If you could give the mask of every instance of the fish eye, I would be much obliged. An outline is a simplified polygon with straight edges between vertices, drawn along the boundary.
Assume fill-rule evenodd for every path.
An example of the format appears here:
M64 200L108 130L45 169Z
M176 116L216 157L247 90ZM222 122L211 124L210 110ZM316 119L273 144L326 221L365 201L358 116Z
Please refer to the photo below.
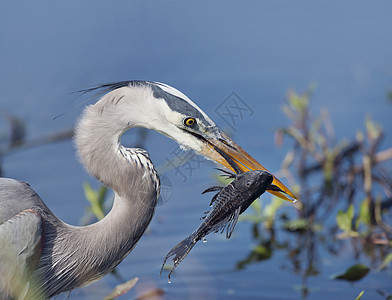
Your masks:
M246 187L250 187L251 185L251 181L248 181L245 183Z
M196 124L196 119L192 117L188 117L183 120L183 124L186 126L192 126Z

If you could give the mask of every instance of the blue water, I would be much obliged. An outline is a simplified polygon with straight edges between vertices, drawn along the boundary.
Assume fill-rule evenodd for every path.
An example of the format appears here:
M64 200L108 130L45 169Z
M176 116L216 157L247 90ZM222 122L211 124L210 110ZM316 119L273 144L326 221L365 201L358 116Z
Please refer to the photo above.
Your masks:
M312 112L317 113L324 107L329 110L338 138L347 137L354 139L357 129L363 129L365 117L368 113L383 126L387 137L383 148L391 145L391 121L392 105L388 103L387 92L392 90L392 17L392 3L388 1L369 2L361 1L322 2L318 1L255 1L251 2L225 1L186 3L178 1L153 2L119 1L73 1L61 2L1 1L0 6L0 112L15 115L25 121L28 138L34 138L73 126L84 105L72 92L99 83L131 79L157 80L175 86L190 97L221 127L232 132L235 140L271 171L278 170L287 148L277 148L274 144L274 129L288 124L281 111L288 89L304 92L310 84L315 83L317 87L311 101ZM165 288L167 299L298 299L302 297L298 288L302 283L302 278L293 272L285 252L274 251L271 259L249 265L243 270L234 272L236 262L245 258L255 242L251 237L249 224L239 224L232 239L228 241L217 235L210 236L207 243L198 245L176 271L172 285L168 285L165 277L157 277L163 257L178 242L198 226L199 218L208 207L209 198L199 193L213 183L211 165L202 164L185 178L171 171L166 174L173 188L171 196L157 211L149 230L132 253L119 267L120 274L127 279L137 276L141 278L132 296L154 287ZM56 214L67 223L80 224L86 206L81 182L88 181L98 187L97 182L86 174L76 159L72 142L65 141L6 155L2 164L4 175L29 182ZM373 272L357 284L331 281L329 276L354 264L349 244L345 253L331 258L320 246L321 274L308 279L309 294L306 299L354 299L363 288L368 299L377 297L376 287L392 292L390 286L391 274ZM161 166L177 147L175 143L155 133L150 133L145 146L156 165ZM249 107L249 114L230 124L221 117L220 106L233 91ZM109 276L95 284L71 294L70 299L100 299L119 282ZM131 145L137 139L134 131L123 138L124 143ZM7 132L7 123L1 122L1 135ZM63 116L53 121L54 116L66 112Z

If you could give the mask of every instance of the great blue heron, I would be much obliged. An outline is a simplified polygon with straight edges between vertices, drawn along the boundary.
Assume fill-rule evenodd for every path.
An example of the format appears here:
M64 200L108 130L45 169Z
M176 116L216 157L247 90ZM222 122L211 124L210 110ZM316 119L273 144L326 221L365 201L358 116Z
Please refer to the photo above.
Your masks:
M68 225L55 216L28 184L16 180L4 178L0 179L0 299L34 299L49 298L60 293L91 283L111 271L128 255L142 235L150 222L154 212L160 188L159 177L146 151L142 149L126 148L120 144L121 134L133 127L143 127L157 131L176 141L183 147L193 149L198 153L228 168L233 169L221 153L231 158L241 170L266 169L220 130L210 118L186 96L174 88L161 83L145 81L126 81L102 85L91 90L99 90L103 96L93 105L88 105L76 127L75 140L80 158L88 172L114 191L114 202L111 210L106 217L94 224L81 227ZM269 191L284 199L295 199L294 194L275 177Z

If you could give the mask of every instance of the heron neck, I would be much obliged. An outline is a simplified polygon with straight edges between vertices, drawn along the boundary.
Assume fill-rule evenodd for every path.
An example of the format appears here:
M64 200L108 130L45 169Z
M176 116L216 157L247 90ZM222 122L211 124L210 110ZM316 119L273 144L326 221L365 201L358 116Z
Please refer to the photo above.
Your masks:
M154 213L155 205L147 205L153 196L146 193L140 193L133 197L122 198L116 192L112 209L102 220L87 226L71 226L57 220L49 221L45 226L47 241L42 253L39 267L35 271L37 278L41 278L43 285L37 290L31 292L33 296L44 295L49 298L59 293L71 290L79 286L86 285L100 278L114 269L129 253L135 246L149 224ZM51 264L44 263L51 260ZM42 299L38 296L37 299Z
M150 173L152 169L137 163L131 159L127 159L119 150L125 150L132 153L132 149L123 148L119 142L123 132L132 126L132 124L121 124L113 110L101 110L97 104L87 108L76 129L75 140L80 158L89 173L94 176L107 186L113 189L115 196L112 209L103 219L91 225L78 227L68 225L53 227L56 242L46 250L53 261L54 269L43 272L50 276L57 278L69 277L71 286L61 287L62 291L68 290L91 281L96 279L109 272L131 251L144 232L150 222L154 212L158 195L157 185ZM47 295L51 295L58 283L55 278L52 287L47 286ZM148 158L144 155L143 159L152 165ZM62 276L54 276L59 273ZM65 270L59 266L64 266Z
M129 127L125 127L118 124L118 120L114 119L115 114L106 113L105 111L99 111L96 106L97 104L87 107L84 112L83 116L77 125L75 135L75 141L79 157L86 170L93 176L109 187L116 191L121 189L121 185L116 184L116 180L123 178L130 166L125 165L119 154L120 140L121 136Z
M103 98L97 103L86 108L83 116L77 126L75 136L75 140L80 158L87 171L115 192L114 206L112 210L104 220L102 224L116 219L118 214L125 214L123 219L136 218L150 220L156 204L158 193L157 181L159 182L153 165L146 152L142 155L140 150L123 148L120 144L121 135L134 125L129 122L129 111L126 125L121 122L121 108L113 104L110 105L104 102L110 100L110 103L117 103L111 99L107 99ZM133 230L143 228L149 224L145 222L135 222ZM134 157L138 158L137 160L129 158ZM95 225L100 226L100 221Z
M146 195L139 195L139 199L123 199L117 194L115 194L114 204L111 210L105 218L91 225L78 227L68 226L63 233L59 231L59 239L64 241L63 245L66 249L59 249L54 254L59 253L59 260L64 259L64 253L68 253L66 259L71 262L79 261L83 261L83 264L79 264L70 263L69 265L74 265L74 269L69 269L68 273L70 277L77 278L77 282L84 285L96 280L113 270L132 250L135 246L148 226L154 213L154 206L150 206L145 204L150 196ZM128 205L131 200L133 205ZM73 250L70 245L75 245ZM61 270L62 274L67 273Z

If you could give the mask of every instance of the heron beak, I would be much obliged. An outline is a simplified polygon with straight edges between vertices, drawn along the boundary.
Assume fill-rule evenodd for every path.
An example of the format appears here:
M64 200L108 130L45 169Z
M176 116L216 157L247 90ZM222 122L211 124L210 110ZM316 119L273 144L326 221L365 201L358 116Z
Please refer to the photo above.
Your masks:
M252 170L264 170L270 172L251 156L237 144L228 136L224 133L216 128L217 131L212 135L205 135L203 139L207 140L203 143L202 154L233 171L235 171L233 167L219 152L223 152L232 159L233 162L237 165L240 170L244 172ZM298 200L296 196L276 177L271 173L273 176L273 182L267 190L270 193L282 199L292 202L294 202ZM216 148L219 148L218 152Z

